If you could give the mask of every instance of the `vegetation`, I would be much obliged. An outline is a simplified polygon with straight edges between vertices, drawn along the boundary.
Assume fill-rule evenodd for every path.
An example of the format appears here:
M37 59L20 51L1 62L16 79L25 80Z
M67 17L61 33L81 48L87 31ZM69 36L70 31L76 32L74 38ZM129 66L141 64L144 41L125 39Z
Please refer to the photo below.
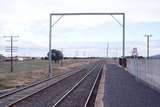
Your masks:
M4 89L13 88L21 86L32 83L32 82L37 81L38 81L47 77L48 75L48 60L40 60L35 59L35 60L14 61L13 70L13 72L10 72L10 62L0 62L0 89ZM74 68L83 64L89 63L87 59L65 59L67 60L63 60L63 66L62 68L61 64L53 63L52 70L53 68L52 73L54 75L58 75L63 73Z
M59 61L63 59L63 53L61 51L54 49L52 49L51 52L51 56L52 62L54 60L56 64L58 62L59 64ZM48 56L49 59L49 53L47 54Z

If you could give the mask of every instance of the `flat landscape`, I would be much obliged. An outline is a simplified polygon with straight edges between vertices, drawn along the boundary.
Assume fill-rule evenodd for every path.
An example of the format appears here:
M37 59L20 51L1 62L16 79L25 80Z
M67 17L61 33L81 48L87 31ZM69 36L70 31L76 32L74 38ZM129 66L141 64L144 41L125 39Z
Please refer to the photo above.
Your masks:
M0 62L0 74L1 72L0 79L0 90L6 89L10 89L18 87L29 84L33 82L41 80L47 78L48 72L48 61L46 60L27 60L25 61L14 61L13 68L13 72L10 72L10 62ZM52 66L52 75L59 75L65 73L65 72L73 69L81 65L89 63L89 60L87 59L66 59L68 60L63 60L63 65L62 67L61 63L53 63ZM93 59L92 61L94 61ZM91 60L90 61L91 63Z

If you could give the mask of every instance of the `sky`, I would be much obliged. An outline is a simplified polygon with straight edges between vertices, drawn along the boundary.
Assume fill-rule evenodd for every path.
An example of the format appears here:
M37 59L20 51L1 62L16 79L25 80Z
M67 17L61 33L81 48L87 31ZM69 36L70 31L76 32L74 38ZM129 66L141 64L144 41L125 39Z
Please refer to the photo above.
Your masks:
M46 56L48 51L49 37L49 13L75 13L82 12L80 13L93 12L121 12L125 13L126 17L126 52L125 50L126 55L132 55L132 48L138 48L138 55L146 56L146 37L143 36L146 34L151 34L152 36L150 39L150 55L160 54L160 35L160 15L159 13L160 9L160 0L0 0L0 54L4 54L6 56L10 55L10 53L5 51L5 47L9 46L10 44L4 36L19 36L19 38L15 38L18 42L14 42L14 46L18 47L17 53L16 51L13 55L26 56ZM109 56L122 56L122 27L110 16L63 16L57 24L52 27L52 47L63 51L65 56L100 56L104 57L106 54L107 42L109 45ZM113 16L118 20L122 23L122 16ZM53 23L61 16L53 16Z

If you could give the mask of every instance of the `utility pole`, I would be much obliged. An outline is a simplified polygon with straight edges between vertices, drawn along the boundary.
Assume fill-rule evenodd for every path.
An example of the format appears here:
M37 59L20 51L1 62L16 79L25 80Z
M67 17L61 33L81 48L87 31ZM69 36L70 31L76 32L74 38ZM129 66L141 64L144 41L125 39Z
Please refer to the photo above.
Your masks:
M107 46L106 55L108 59L109 56L109 43L107 41Z
M147 37L147 57L149 60L149 44L150 46L149 42L149 38L153 36L151 35L149 35L145 34L145 37Z
M116 50L116 56L118 59L118 48L114 49Z
M61 48L61 51L63 56L61 62L61 66L63 66L64 54L63 48Z
M13 37L11 35L11 72L13 72Z
M16 52L17 51L17 47L13 46L13 42L14 42L16 41L12 39L16 38L20 36L4 36L4 38L9 38L11 39L6 41L10 42L10 46L6 47L5 51L8 52L10 52L10 56L11 64L11 72L13 72L13 52Z
M86 55L85 51L83 51L83 52L83 56L85 59Z
M49 23L49 53L48 57L49 63L49 65L48 69L49 67L48 72L48 77L50 78L51 77L52 65L52 58L51 53L52 55L51 50L51 41L52 33L51 35L52 31L52 16L50 14L49 18L50 22Z
M79 55L78 51L75 51L75 57L79 57Z
M123 58L125 58L125 14L123 14L123 41L122 39L123 43L123 48L122 55L123 53Z

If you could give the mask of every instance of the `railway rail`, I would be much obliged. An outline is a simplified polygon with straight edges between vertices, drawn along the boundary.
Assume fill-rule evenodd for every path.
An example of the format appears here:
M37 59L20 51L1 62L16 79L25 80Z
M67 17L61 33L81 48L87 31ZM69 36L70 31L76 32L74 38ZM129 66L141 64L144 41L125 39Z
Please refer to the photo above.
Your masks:
M99 66L95 69L91 71L80 80L77 84L62 97L57 103L52 106L55 107L85 107L89 106L88 103L89 105L89 101L91 98L91 96L94 90L96 84L102 72L102 68L103 66L101 65ZM93 101L92 103L94 103Z
M84 68L80 70L72 72L69 72L64 75L48 79L45 80L31 85L15 91L8 93L4 95L0 96L0 107L49 107L60 106L61 102L63 102L67 99L66 97L70 95L71 92L75 92L71 90L77 89L78 86L85 82L81 82L83 81L88 81L87 78L92 78L92 82L94 77L95 78L95 75L100 74L101 64L102 63L95 64L91 64ZM87 101L89 100L89 96L91 96L91 91L93 91L94 87L94 85L98 77L96 77L96 79L89 90L88 98L85 100ZM92 76L93 74L94 76ZM89 81L88 83L90 83Z

